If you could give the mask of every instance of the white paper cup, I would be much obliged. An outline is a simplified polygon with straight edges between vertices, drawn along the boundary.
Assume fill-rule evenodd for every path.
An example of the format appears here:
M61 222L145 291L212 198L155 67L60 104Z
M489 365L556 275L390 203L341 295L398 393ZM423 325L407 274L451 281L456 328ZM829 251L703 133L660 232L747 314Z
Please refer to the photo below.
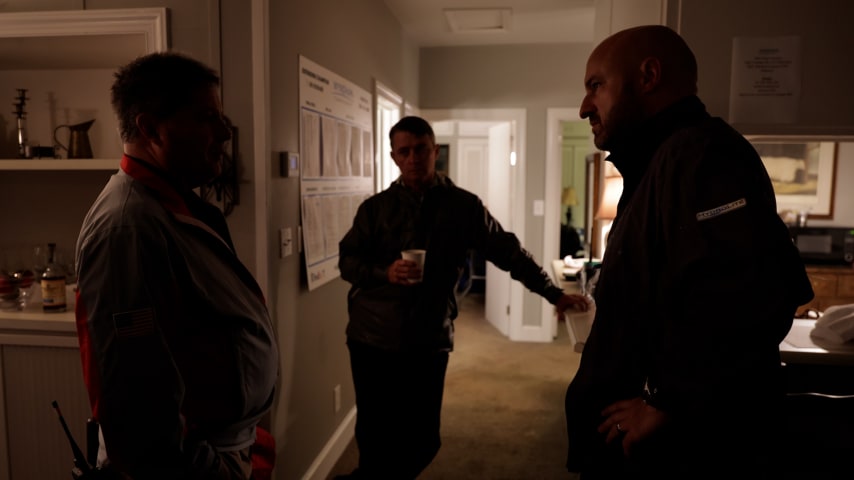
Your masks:
M409 279L409 283L417 283L422 281L423 277L423 273L424 263L426 255L426 250L422 249L409 249L407 250L403 250L401 253L404 260L412 261L416 263L421 272L420 276L411 278Z

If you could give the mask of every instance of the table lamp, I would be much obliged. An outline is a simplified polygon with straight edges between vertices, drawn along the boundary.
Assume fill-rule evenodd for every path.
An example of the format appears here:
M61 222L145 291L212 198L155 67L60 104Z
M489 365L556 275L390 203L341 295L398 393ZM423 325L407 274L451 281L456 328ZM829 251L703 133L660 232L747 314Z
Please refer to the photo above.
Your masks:
M562 205L570 207L578 205L578 200L576 191L574 187L570 186L563 188L561 199Z
M604 186L597 211L593 218L603 222L602 228L600 233L601 257L604 257L607 236L610 230L613 220L616 216L618 203L623 189L623 178L619 175L614 176L609 176L604 179Z

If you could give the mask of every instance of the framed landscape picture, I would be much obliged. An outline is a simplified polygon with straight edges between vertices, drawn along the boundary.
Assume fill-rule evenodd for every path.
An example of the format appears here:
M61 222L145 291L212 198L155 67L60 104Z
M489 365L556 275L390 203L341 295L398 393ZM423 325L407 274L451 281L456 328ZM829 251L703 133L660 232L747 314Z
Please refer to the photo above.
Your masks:
M761 158L771 179L777 200L778 211L789 210L808 213L808 218L821 219L832 219L836 170L836 157L837 143L830 141L819 141L806 138L766 137L748 137Z

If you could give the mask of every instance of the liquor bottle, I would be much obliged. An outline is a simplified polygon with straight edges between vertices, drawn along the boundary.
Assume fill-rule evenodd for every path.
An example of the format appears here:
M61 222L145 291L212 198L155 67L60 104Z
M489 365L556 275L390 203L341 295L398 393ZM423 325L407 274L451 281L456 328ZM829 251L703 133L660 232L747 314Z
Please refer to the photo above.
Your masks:
M44 312L64 312L66 309L66 277L64 271L55 261L55 255L56 243L48 243L48 261L44 272L41 277L41 284L43 308Z

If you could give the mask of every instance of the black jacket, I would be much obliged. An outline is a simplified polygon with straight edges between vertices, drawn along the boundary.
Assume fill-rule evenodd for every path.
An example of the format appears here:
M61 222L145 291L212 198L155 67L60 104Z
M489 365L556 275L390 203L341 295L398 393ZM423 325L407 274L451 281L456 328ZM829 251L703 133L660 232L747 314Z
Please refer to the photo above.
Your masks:
M610 234L595 295L597 313L576 374L567 392L566 409L569 443L568 465L571 471L592 471L621 456L597 431L602 409L616 401L641 396L646 381L654 394L653 405L669 414L671 422L656 439L647 459L639 452L633 461L654 465L659 474L677 458L686 465L725 468L735 459L751 455L749 437L739 432L748 422L768 437L773 408L781 394L779 345L791 326L796 307L812 299L812 290L795 245L777 213L773 189L761 160L747 140L719 118L711 118L697 97L689 97L658 114L608 158L624 175L624 190Z
M437 174L435 182L421 197L397 180L388 189L369 198L360 205L353 226L339 244L339 266L342 278L352 284L348 297L349 322L347 328L348 339L387 349L451 350L453 346L453 320L457 314L454 289L470 249L478 251L488 260L536 293L555 303L562 293L511 232L505 232L476 195L455 186L449 178ZM421 247L427 250L422 283L413 286L389 284L386 272L389 265L400 256L401 250Z

